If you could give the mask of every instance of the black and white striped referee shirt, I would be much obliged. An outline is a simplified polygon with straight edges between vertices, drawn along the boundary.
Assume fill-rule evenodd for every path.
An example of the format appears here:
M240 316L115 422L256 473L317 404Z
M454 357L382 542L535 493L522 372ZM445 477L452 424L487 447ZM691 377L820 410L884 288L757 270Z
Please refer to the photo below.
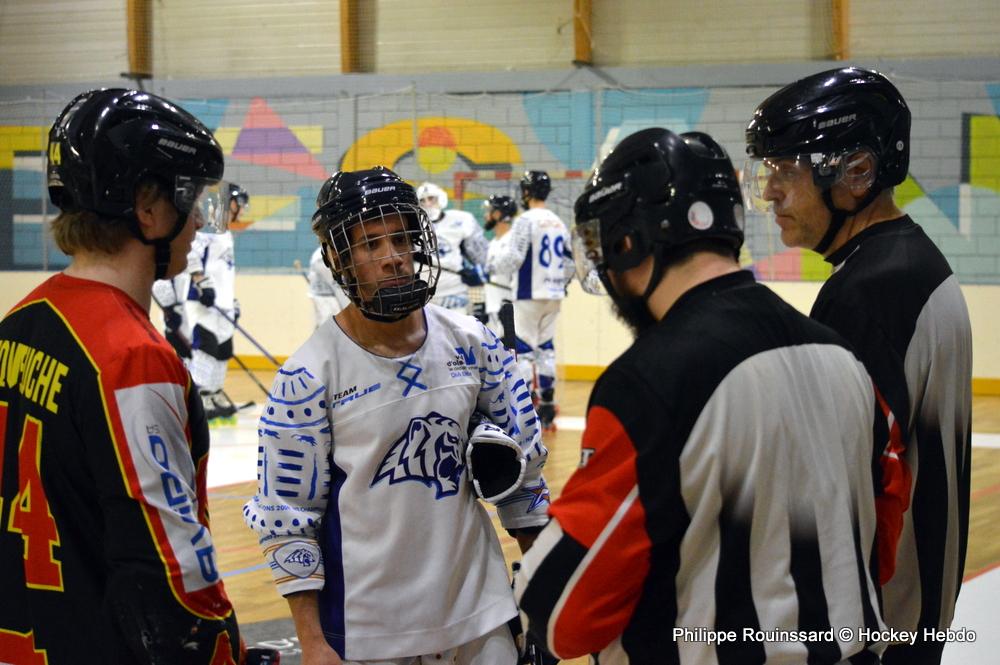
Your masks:
M744 271L709 280L685 293L658 324L648 330L597 380L588 409L581 464L550 511L553 519L524 558L515 590L530 629L555 654L564 658L597 652L600 665L635 664L876 663L883 644L864 633L880 629L875 585L870 570L876 523L872 477L874 395L870 377L839 335L796 311Z

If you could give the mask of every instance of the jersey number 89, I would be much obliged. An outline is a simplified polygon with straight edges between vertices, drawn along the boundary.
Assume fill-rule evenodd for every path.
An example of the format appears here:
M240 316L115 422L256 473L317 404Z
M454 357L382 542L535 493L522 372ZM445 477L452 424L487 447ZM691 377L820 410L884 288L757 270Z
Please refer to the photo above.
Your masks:
M563 236L556 236L554 241L550 240L550 236L545 235L541 238L539 253L539 262L543 267L548 268L551 264L553 254L559 261L557 268L562 268L565 254L565 242Z

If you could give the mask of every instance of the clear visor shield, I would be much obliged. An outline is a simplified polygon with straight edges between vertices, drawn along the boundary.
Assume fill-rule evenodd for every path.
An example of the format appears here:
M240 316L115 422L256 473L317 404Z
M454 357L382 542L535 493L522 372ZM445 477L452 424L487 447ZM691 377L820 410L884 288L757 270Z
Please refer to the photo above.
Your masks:
M781 191L805 178L811 178L811 164L807 155L778 158L748 158L745 162L741 177L744 199L750 210L761 212L771 212L773 201L777 191Z
M224 233L228 228L230 217L228 210L228 190L225 183L184 176L179 176L175 179L174 198L174 206L183 214L193 216L196 227L200 232L212 234Z
M745 162L741 177L744 199L751 210L762 212L771 212L773 201L801 183L814 183L825 189L842 182L852 189L857 188L863 189L871 186L875 181L877 160L866 148L835 154L815 153L784 157L748 158Z
M334 274L352 300L363 312L390 317L422 307L430 298L440 273L436 236L423 209L409 204L390 204L368 209L330 230L328 236L337 253Z
M594 295L606 295L606 291L600 278L600 271L604 264L603 252L601 242L601 231L599 218L575 224L572 230L572 247L577 276L584 291Z

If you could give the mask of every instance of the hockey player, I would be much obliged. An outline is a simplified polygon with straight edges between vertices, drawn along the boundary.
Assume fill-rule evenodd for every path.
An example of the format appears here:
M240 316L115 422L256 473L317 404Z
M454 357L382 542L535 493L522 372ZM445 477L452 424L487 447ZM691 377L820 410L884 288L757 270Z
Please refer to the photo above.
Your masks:
M72 262L64 271L44 281L0 321L0 467L0 662L69 665L80 663L238 663L241 644L234 612L225 594L208 525L206 498L208 435L203 409L182 362L149 320L152 283L181 273L199 218L198 194L218 181L223 173L223 151L205 126L174 103L146 92L110 88L83 93L67 105L49 132L47 175L50 199L61 212L52 224L53 237Z
M553 520L524 557L515 584L521 610L530 618L529 631L564 659L598 651L601 665L633 663L877 663L882 644L867 642L859 628L879 629L878 602L868 563L876 530L870 464L875 399L869 375L837 334L794 310L737 265L743 238L743 205L733 167L724 150L709 135L650 128L627 137L605 159L575 204L574 248L581 284L603 283L617 311L637 333L636 340L597 380L588 405L580 466L550 510Z
M221 234L198 233L188 256L188 272L191 276L192 306L192 358L189 365L193 379L198 386L208 419L215 422L233 417L238 410L225 394L223 388L229 360L233 355L234 322L240 315L238 302L235 297L235 265L233 232L228 230ZM226 216L228 224L239 224L241 215L248 207L249 197L246 191L236 183L225 183L225 193L215 214Z
M551 180L545 171L530 170L525 172L519 184L524 212L514 220L506 247L492 254L487 264L487 271L491 276L511 274L511 287L514 300L514 325L518 340L518 362L524 375L537 378L537 411L544 430L552 431L557 410L555 400L555 358L554 339L559 309L574 271L566 225L544 204L551 191Z
M492 195L483 202L485 220L484 231L492 231L494 235L489 245L486 264L490 262L491 258L504 253L510 238L508 234L513 219L517 212L517 207L512 197L504 195ZM496 274L488 275L489 280L484 287L485 295L485 309L488 327L501 338L505 332L499 318L499 312L502 305L512 301L509 275Z
M472 214L459 210L447 209L448 200L446 192L437 185L427 182L416 188L419 202L431 221L437 238L441 275L432 302L446 308L470 314L469 286L482 286L488 243L481 227Z
M411 187L385 167L335 174L324 184L313 225L334 274L352 303L321 326L279 371L261 419L258 490L243 512L248 524L256 531L280 592L288 599L306 663L400 665L439 662L473 665L512 664L518 658L507 622L517 614L498 541L477 494L495 503L502 523L526 548L547 518L548 492L540 471L546 457L525 382L519 377L510 352L477 320L429 303L439 277L434 232ZM477 414L486 414L494 423L476 423Z
M317 328L323 323L337 314L349 304L349 300L335 280L330 269L325 263L321 247L317 247L310 259L308 272L306 276L308 283L308 294L313 303L315 322Z
M187 366L191 359L191 327L187 315L185 306L190 288L190 276L185 270L171 279L156 280L152 287L153 299L162 312L164 323L164 336Z
M924 631L949 629L963 577L969 522L971 419L972 334L966 304L957 280L944 256L918 225L893 202L893 188L908 176L911 113L897 88L883 75L865 69L847 68L817 73L784 87L759 105L746 131L748 160L744 176L751 200L774 212L785 245L813 249L833 266L833 274L820 290L810 316L836 329L854 346L880 391L887 435L878 442L882 472L879 502L879 561L884 617L889 627L918 633L915 644L891 645L883 658L888 665L939 664L944 641L926 641ZM906 510L912 489L912 510Z

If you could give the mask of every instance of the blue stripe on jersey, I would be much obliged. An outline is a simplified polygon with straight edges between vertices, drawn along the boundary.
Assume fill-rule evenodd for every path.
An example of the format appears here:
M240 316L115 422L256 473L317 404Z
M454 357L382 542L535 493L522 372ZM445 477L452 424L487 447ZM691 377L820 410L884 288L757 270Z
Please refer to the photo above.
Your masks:
M516 295L516 300L528 300L532 299L532 271L534 260L532 244L529 242L525 258L518 271L518 287Z
M321 386L312 393L300 399L293 399L287 400L281 399L272 394L269 395L270 401L276 404L287 405L298 405L307 402L311 400L325 391L325 387ZM284 392L284 386L282 388Z
M516 353L520 354L524 354L532 352L532 347L519 337L515 335L515 349Z
M269 419L262 416L260 422L264 423L271 426L281 428L302 428L316 426L326 421L326 416L325 413L322 417L312 421L306 422L296 422L292 423L275 421Z
M331 470L335 473L329 500L325 511L320 539L320 546L325 568L325 584L319 593L319 613L324 636L332 648L343 657L346 646L345 595L345 581L343 565L343 540L339 506L340 492L346 479L346 473L331 461Z

